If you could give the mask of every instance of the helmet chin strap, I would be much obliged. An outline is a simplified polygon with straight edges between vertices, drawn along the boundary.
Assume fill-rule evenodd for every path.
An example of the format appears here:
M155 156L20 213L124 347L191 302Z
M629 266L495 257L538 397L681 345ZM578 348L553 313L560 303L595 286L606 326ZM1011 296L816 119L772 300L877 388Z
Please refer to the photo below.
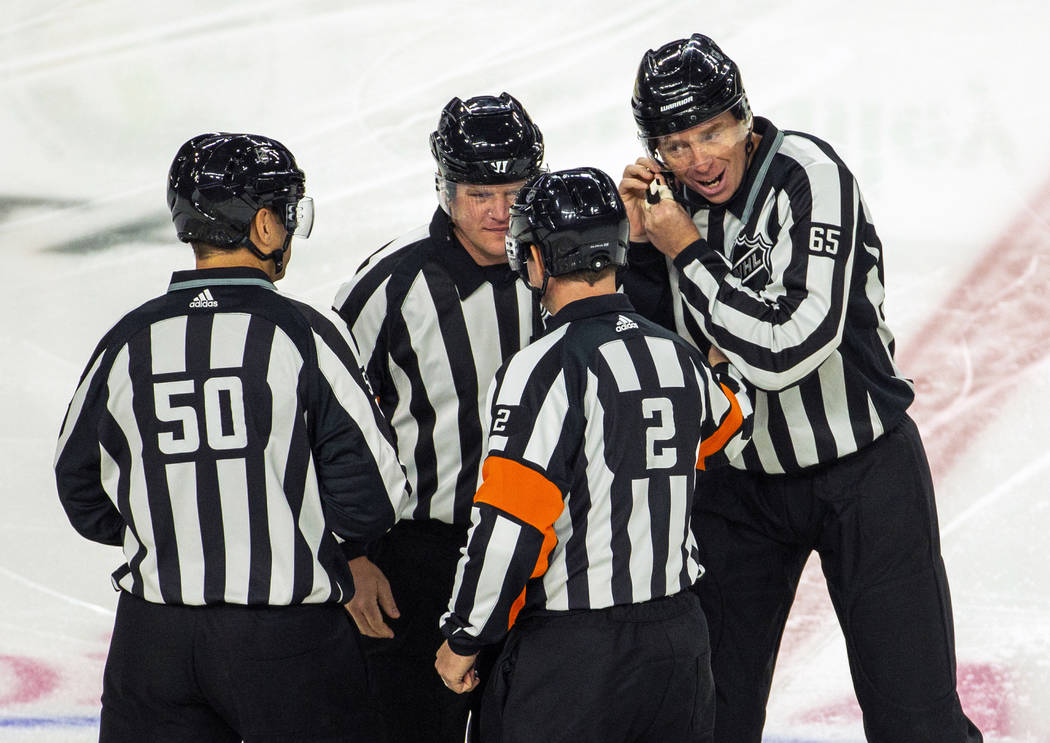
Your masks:
M530 281L528 285L533 294L539 299L542 299L546 292L550 276L551 275L544 270L543 282L540 288L533 287Z
M284 254L288 250L293 234L288 232L281 247L274 250L268 254L263 252L251 241L250 237L245 237L243 244L260 260L270 260L274 262L275 275L279 275L283 269L284 265Z

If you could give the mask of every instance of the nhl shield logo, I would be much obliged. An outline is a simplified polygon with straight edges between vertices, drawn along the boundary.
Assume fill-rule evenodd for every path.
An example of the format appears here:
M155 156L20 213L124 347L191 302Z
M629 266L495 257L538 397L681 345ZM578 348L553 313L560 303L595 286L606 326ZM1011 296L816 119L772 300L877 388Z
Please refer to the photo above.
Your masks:
M738 236L734 244L734 255L743 253L733 266L731 274L746 283L761 271L765 269L767 276L771 275L771 252L773 245L764 235L759 234L751 237L744 235Z

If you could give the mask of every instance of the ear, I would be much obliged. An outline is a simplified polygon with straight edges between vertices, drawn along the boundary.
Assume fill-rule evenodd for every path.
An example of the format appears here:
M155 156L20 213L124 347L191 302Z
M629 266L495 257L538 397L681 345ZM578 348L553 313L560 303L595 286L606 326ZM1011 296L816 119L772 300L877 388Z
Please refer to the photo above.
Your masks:
M273 212L267 208L262 208L257 211L251 222L251 236L252 242L265 252L265 248L269 247L278 237L277 220Z
M541 254L538 248L535 244L531 244L530 247L531 259L540 270L541 276L545 268Z

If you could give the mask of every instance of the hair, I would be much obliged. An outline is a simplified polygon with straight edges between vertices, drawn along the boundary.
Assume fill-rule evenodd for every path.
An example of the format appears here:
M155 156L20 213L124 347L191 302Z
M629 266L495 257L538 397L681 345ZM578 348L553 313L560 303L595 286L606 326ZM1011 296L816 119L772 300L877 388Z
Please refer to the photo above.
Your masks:
M584 269L554 277L562 280L587 283L588 285L593 286L610 276L614 276L619 266L611 264L599 270Z
M198 260L209 258L219 254L235 252L246 246L244 246L243 242L227 246L221 246L198 241L194 242L189 242ZM265 210L270 211L279 224L284 225L284 222L275 205L272 204L263 206L256 212Z

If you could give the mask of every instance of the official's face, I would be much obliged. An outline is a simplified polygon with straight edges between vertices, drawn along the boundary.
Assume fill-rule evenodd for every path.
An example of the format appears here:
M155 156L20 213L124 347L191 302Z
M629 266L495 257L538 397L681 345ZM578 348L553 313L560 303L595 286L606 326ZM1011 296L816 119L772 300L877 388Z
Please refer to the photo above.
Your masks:
M511 183L494 185L456 184L454 197L449 200L449 210L456 236L479 265L494 265L506 262L505 238L509 223L509 210L519 189L523 186L525 181L519 181Z
M714 118L686 130L660 138L657 148L657 155L672 171L676 179L714 204L720 204L729 200L742 182L747 164L746 142L749 129L747 122L737 120L731 111L727 111Z

